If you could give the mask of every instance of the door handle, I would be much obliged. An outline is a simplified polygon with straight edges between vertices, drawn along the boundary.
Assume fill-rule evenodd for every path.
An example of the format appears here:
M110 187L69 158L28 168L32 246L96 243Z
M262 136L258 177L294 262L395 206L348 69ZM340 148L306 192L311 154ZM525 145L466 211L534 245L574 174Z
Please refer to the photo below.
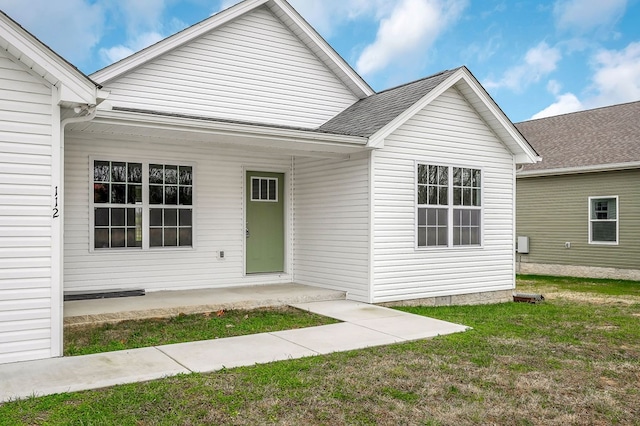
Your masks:
M250 236L249 228L247 226L246 231L246 238L249 238Z

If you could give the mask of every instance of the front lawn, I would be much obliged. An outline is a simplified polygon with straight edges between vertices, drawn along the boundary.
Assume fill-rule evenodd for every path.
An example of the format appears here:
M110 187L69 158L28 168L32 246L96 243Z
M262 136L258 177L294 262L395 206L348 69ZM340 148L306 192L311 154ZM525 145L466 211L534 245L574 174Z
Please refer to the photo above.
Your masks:
M471 331L427 340L221 371L209 374L195 374L98 390L36 398L0 405L0 424L168 425L219 424L253 425L268 424L310 425L375 424L471 425L482 424L534 425L609 424L640 425L640 283L603 282L589 291L591 280L573 281L580 289L565 288L562 279L522 277L519 291L544 293L546 302L535 305L520 303L462 307L402 308L407 311L473 326Z

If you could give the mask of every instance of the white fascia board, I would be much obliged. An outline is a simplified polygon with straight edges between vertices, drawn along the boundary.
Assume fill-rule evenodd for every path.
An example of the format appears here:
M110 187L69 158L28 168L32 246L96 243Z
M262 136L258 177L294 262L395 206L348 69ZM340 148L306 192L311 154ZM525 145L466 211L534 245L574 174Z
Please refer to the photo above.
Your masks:
M98 88L96 84L74 67L5 15L0 14L0 43L5 50L24 64L30 69L51 84L63 89L60 94L60 103L96 104L96 97Z
M192 118L158 115L126 111L99 110L96 117L93 121L96 123L123 124L139 127L160 129L167 128L186 132L203 133L247 137L255 139L275 139L307 144L347 146L366 148L368 138L352 136L332 134L302 130L281 128L258 125L225 122Z
M156 43L92 74L91 78L103 85L108 82L139 66L160 56L197 38L268 2L270 0L246 0L221 12Z
M624 170L633 169L640 169L640 162L637 161L633 162L605 164L586 166L561 168L538 170L525 171L516 173L517 178L539 177L546 176L563 175L587 173Z
M383 148L385 139L402 125L443 93L460 79L463 70L461 68L422 98L373 135L369 137L369 141L368 146L372 148Z
M306 37L326 55L333 65L335 65L349 80L350 84L346 84L351 88L356 87L360 93L355 94L361 99L365 98L376 93L356 71L326 42L288 2L281 0L272 0L268 3L275 6L280 10L303 32ZM333 67L329 66L330 70Z

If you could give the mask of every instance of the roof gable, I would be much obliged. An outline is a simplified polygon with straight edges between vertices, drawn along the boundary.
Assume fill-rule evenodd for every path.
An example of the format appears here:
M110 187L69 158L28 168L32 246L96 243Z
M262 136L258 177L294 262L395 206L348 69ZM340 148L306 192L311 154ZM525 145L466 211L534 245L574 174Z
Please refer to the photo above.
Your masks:
M382 147L386 138L408 120L451 87L455 87L476 111L483 120L515 157L517 163L532 163L539 160L537 154L466 67L462 67L447 71L376 94L358 102L320 127L323 131L349 134L369 138L369 147Z
M329 68L356 97L361 99L375 93L370 87L292 7L284 0L246 0L157 43L107 67L91 75L93 79L103 84L107 83L116 79L140 66L196 39L262 6L268 7L290 30L294 34Z
M99 86L88 77L44 44L0 10L0 47L23 64L27 68L50 84L59 88L61 104L69 106L80 104L94 104L98 102L97 98L103 95L99 90Z
M631 166L640 167L640 101L634 102L517 123L516 126L543 157L543 162L526 166L522 175L533 174L548 174L578 172L613 168L614 169Z

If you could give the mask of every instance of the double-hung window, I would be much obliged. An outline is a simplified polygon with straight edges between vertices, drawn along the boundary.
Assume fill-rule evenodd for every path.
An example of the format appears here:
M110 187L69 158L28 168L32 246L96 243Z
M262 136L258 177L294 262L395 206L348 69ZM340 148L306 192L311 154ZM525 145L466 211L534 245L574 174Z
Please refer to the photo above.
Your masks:
M417 247L440 247L481 246L482 191L481 180L481 170L470 168L425 164L417 164Z
M614 245L618 244L618 196L608 196L606 197L589 197L589 244L609 244Z
M92 164L93 172L93 190L92 245L93 249L111 249L120 248L143 249L159 247L191 247L193 242L193 166L170 164L152 164L141 162L94 160Z

